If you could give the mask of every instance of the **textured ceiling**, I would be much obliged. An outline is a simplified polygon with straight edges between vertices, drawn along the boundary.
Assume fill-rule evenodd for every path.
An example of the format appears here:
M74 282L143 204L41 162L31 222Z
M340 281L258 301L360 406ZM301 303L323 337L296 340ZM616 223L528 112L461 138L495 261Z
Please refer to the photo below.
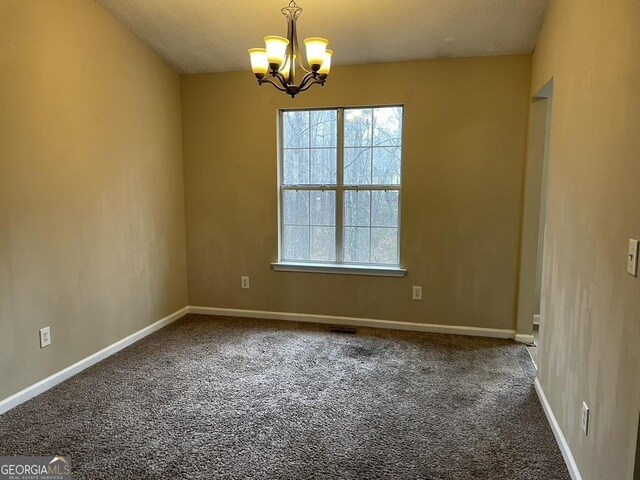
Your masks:
M335 51L334 64L362 64L431 58L515 54L532 52L549 0L297 0L304 11L298 23L299 39L320 35L330 40L330 47ZM286 22L279 10L290 0L96 0L132 32L180 72L191 73L250 70L247 48L264 46L263 37L270 34L286 36Z

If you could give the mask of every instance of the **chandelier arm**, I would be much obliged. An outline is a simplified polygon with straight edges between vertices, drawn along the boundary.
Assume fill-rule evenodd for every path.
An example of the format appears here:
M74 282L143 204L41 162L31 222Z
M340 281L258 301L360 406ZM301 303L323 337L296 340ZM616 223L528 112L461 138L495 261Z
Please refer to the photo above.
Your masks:
M304 92L305 90L309 90L313 85L317 85L324 86L325 80L321 80L317 78L313 78L313 79L309 81L299 89L299 91Z
M296 63L305 73L309 73L310 71L306 66L307 62L306 57L306 52L299 47L297 32L297 20L303 11L293 0L289 5L281 10L287 19L287 24L288 28L287 33L287 38L289 41L287 48L287 54L291 61L291 65L288 83L291 84L295 84L295 70L293 67ZM295 62L292 60L295 56Z
M289 84L287 80L281 73L277 72L276 73L272 73L272 77L269 78L276 78L280 83L280 84L284 90L282 91L287 91L290 84Z
M280 91L284 92L288 91L284 88L283 88L271 79L271 77L267 77L259 80L259 84L262 85L263 83L267 83L272 85L277 89Z
M285 80L287 84L291 84L295 82L295 63L293 60L296 56L297 45L295 41L295 25L294 14L291 10L291 3L288 11L283 8L283 12L287 18L287 38L289 41L286 51L285 63L289 62L289 71L286 79Z
M299 86L301 89L304 88L313 76L312 73L307 73L303 78Z
M325 81L317 80L312 81L314 82L309 82L307 85L302 88L299 89L299 92L302 92L307 90L312 86L316 84L318 84L322 86L324 86Z
M296 62L301 69L306 73L310 73L310 69L307 69L305 65L307 64L306 55L304 49L300 49L297 34L297 18L293 18L292 23L293 36L290 40L295 46L295 50L298 52L296 58Z
M311 73L311 70L307 68L308 63L307 63L306 59L306 55L302 53L304 49L300 50L299 48L299 54L296 58L296 62L301 69L306 73ZM297 44L297 40L296 38L296 42Z
M299 87L300 91L302 91L306 90L312 85L318 83L324 83L324 81L317 78L318 77L311 72L305 75Z

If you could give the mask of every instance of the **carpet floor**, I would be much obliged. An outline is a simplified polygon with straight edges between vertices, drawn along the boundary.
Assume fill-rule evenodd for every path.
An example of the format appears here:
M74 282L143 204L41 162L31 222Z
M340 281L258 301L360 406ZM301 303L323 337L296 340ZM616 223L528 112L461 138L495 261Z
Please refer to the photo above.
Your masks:
M0 455L70 455L74 479L287 479L566 480L570 478L533 386L535 372L525 346L505 340L359 328L356 335L332 333L323 325L190 315L0 416Z

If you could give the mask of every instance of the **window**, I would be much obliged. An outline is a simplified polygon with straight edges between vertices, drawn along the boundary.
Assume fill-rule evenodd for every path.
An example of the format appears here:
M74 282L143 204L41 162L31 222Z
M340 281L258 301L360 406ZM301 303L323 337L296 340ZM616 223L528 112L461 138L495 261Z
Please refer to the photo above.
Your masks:
M280 179L281 229L280 261L285 262L353 266L399 267L399 234L401 175L403 106L385 106L383 107L280 111Z

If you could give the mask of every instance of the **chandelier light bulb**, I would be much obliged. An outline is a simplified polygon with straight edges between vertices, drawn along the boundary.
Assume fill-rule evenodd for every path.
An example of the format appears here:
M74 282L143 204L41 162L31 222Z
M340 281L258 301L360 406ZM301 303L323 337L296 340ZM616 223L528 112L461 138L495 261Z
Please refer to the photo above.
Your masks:
M268 62L272 70L278 70L280 66L284 63L289 42L286 38L279 36L266 36L265 38L266 50Z
M325 57L326 48L329 42L329 41L323 38L316 37L312 37L304 40L306 48L307 60L312 70L317 71L320 67L324 61Z
M332 50L327 49L325 52L324 58L322 62L322 64L318 72L321 76L325 76L325 78L330 73L331 63L331 59L333 54Z
M291 57L287 57L284 64L282 66L279 71L280 74L287 80L289 79L291 68L295 64L297 56L296 58L295 54L293 57L293 61L291 61Z
M250 55L252 70L256 77L261 78L268 72L269 66L266 49L262 48L253 48L248 51Z

